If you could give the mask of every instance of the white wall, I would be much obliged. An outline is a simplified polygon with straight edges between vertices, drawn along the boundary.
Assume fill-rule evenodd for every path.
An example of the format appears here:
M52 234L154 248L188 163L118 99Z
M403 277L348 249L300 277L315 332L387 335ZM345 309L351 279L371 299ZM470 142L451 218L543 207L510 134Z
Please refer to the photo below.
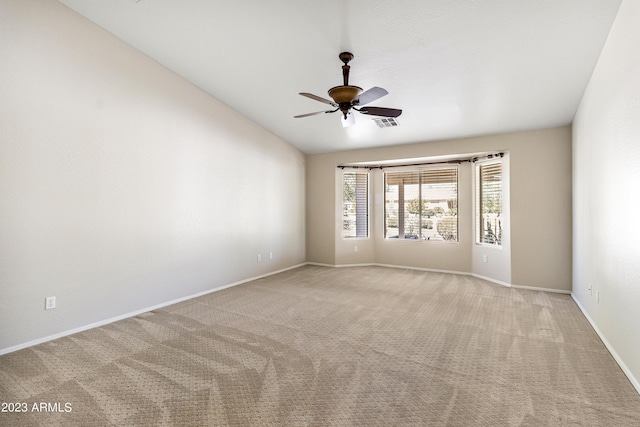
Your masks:
M29 342L302 263L305 259L305 155L54 0L26 1L0 0L0 353ZM57 309L44 311L44 297L57 296Z
M573 214L574 228L573 251L573 295L634 384L640 393L640 51L637 46L640 38L640 1L625 0L622 4L576 115L573 128Z

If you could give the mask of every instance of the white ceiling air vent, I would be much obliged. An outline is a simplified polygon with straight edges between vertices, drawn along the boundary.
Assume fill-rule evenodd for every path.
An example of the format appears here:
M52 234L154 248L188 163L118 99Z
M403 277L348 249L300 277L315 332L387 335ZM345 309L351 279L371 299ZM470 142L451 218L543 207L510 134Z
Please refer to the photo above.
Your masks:
M398 121L394 118L388 117L384 117L380 118L376 118L372 120L377 124L378 127L382 128L391 127L395 127L399 126L399 125Z

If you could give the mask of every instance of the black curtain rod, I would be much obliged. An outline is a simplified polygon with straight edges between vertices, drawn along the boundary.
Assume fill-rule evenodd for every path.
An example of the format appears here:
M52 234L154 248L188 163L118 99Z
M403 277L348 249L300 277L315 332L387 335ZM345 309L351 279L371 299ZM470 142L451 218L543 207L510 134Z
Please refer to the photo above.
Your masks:
M499 153L489 154L484 156L474 157L466 159L460 159L443 162L428 162L408 163L389 165L374 165L370 166L352 165L338 165L337 167L343 170L346 168L355 169L366 169L370 170L375 169L382 169L398 167L417 166L433 165L454 164L459 164L465 162L472 162L474 163L480 160L496 158L502 158L504 155L503 151Z
M481 159L487 159L485 160L496 158L500 158L504 157L504 153L502 152L498 152L500 153L487 154L486 156L476 157L472 158L471 161L475 163L476 162Z
M336 166L341 169L349 168L358 169L382 169L398 167L416 166L429 165L454 164L459 164L463 162L470 162L472 159L465 159L461 160L456 160L444 162L431 162L411 163L403 164L385 165L363 166L341 165Z

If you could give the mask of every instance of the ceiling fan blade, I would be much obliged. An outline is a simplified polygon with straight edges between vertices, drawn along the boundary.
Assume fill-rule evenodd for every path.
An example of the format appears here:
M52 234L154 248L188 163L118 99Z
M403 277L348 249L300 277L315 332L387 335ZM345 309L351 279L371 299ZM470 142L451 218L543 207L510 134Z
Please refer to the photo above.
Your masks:
M351 112L349 112L346 119L345 120L344 116L341 116L341 122L343 127L350 127L354 125L355 125L355 115Z
M309 98L312 99L337 107L337 104L332 101L329 100L316 95L315 95L308 93L298 93L301 95Z
M401 109L386 108L380 107L364 107L358 111L363 114L379 116L388 117L397 117L401 115L402 111Z
M327 111L321 111L303 114L294 116L294 118L300 118L312 116L327 113L331 113L336 111L338 110L329 110Z
M388 94L388 93L385 89L378 87L373 87L368 90L362 93L358 98L358 105L365 105L378 99Z

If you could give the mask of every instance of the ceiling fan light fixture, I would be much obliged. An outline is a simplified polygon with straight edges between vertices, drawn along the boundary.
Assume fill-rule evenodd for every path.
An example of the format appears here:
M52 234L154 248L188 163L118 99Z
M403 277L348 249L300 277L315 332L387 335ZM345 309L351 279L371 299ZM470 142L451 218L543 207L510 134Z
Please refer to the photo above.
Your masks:
M354 125L355 123L355 115L352 113L354 112L350 112L341 117L341 123L343 127L350 127Z

